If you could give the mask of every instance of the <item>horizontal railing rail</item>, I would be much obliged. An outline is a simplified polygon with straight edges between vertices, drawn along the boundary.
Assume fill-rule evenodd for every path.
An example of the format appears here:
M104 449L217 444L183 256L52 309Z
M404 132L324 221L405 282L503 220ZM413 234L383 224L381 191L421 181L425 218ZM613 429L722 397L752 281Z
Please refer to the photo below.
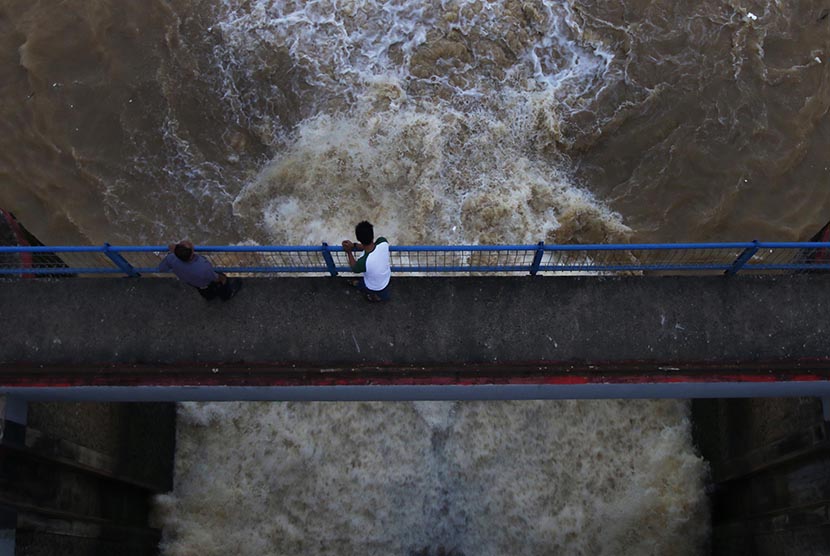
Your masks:
M541 242L534 245L390 246L392 271L399 274L514 273L551 275L658 274L709 274L819 272L830 272L830 242L752 242L715 243L547 245ZM160 261L167 253L167 246L116 246L106 244L99 246L22 246L0 247L0 276L49 277L118 274L133 276L157 274ZM347 256L341 247L324 244L317 246L197 246L196 251L209 259L219 271L239 275L324 274L334 276L342 272L350 272Z

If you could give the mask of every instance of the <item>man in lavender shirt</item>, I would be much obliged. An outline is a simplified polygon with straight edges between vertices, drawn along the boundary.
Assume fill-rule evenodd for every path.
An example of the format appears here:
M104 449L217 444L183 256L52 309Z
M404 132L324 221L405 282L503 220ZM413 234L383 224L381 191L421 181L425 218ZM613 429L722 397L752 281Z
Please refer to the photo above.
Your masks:
M159 272L172 272L182 281L198 289L199 293L206 299L212 299L219 296L224 302L234 296L241 286L241 279L229 279L225 274L215 271L211 263L205 258L195 253L193 244L188 241L182 241L174 245L169 245L170 253L163 259L158 268Z

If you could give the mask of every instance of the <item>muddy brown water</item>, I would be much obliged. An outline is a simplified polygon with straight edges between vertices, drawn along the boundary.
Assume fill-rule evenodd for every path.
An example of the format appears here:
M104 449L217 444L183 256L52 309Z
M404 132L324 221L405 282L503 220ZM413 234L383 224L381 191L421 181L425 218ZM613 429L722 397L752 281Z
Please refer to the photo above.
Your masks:
M198 242L335 243L350 235L354 221L368 217L395 243L460 243L779 240L807 239L830 218L828 88L830 5L820 2L725 1L519 2L203 0L69 0L61 3L0 0L0 202L46 243L158 243L186 237ZM687 406L679 402L565 402L554 404L336 404L198 405L181 407L176 491L158 501L167 554L222 553L244 547L252 554L326 551L339 544L345 553L365 553L393 547L402 554L439 546L462 553L695 554L705 546L707 513L703 493L705 467L691 445ZM225 457L228 438L234 440L236 459Z

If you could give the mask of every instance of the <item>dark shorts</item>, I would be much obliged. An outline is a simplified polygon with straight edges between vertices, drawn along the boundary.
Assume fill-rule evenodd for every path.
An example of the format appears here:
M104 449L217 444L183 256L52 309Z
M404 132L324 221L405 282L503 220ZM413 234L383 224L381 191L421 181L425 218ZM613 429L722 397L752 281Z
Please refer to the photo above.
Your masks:
M364 278L361 278L358 284L358 289L362 292L368 295L376 295L383 301L388 301L390 298L389 288L389 284L382 290L377 291L367 288L365 284Z

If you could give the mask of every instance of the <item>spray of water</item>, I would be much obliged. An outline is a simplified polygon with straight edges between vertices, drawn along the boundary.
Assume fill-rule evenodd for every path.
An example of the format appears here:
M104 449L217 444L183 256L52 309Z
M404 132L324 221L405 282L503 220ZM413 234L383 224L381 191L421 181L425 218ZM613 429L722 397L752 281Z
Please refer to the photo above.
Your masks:
M308 90L302 96L313 114L297 128L293 140L239 193L233 207L247 234L261 241L335 240L348 231L349 222L366 216L384 224L384 232L399 242L456 242L495 243L507 241L605 241L624 238L628 231L619 218L573 181L568 158L558 150L561 115L600 93L612 54L583 40L567 6L552 2L363 2L262 3L227 2L220 28L225 40L217 55L225 67L254 68L268 63L267 52L288 51L307 77Z

